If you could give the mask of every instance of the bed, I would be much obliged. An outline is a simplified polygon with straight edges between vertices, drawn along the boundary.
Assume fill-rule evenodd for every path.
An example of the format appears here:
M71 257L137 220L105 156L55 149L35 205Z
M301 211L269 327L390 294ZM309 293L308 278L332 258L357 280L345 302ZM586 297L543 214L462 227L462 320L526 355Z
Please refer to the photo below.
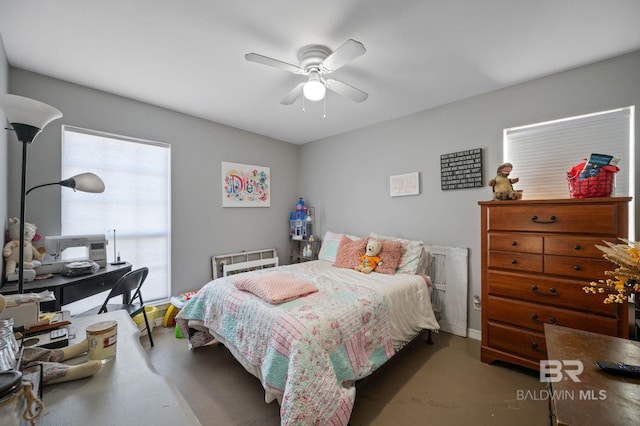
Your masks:
M421 242L391 238L373 234L365 238L328 232L324 236L318 260L296 264L262 268L220 277L209 282L190 299L175 318L192 349L217 341L226 347L248 372L259 378L265 390L265 401L277 400L280 405L281 424L348 424L355 397L355 382L370 375L424 330L434 331L440 328L431 302L433 290L427 272L429 255ZM366 274L355 271L350 265L357 261L368 238L383 240L383 265L392 271Z

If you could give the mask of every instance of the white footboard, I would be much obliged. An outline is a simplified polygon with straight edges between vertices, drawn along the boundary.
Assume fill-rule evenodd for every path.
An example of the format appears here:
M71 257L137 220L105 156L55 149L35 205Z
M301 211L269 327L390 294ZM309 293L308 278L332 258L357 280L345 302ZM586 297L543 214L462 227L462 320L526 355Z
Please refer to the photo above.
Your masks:
M213 256L211 259L212 265L212 277L213 279L238 273L277 266L279 261L275 247L261 250L249 251Z

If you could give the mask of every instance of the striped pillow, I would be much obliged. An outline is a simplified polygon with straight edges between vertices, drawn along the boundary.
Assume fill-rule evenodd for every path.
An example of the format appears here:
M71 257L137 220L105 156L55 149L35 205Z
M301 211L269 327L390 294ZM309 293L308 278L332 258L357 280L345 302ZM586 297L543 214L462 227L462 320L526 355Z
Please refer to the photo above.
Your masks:
M384 236L371 231L369 237L381 240L399 241L402 243L404 252L397 267L396 273L414 274L418 273L424 248L424 244L422 241L410 240L394 237Z

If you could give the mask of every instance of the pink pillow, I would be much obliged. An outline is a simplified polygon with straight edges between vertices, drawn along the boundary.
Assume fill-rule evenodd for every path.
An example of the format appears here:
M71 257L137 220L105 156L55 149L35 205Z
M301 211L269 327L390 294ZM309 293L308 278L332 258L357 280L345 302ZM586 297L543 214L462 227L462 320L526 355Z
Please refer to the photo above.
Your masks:
M240 290L247 291L270 303L275 304L286 302L318 291L318 289L311 283L299 279L285 272L273 271L256 274L244 274L234 279L234 286Z
M333 266L343 268L353 269L358 266L360 257L365 254L368 240L367 238L353 241L346 236L343 236L340 243Z
M383 274L395 274L401 258L404 252L402 241L379 240L382 244L382 248L380 254L378 255L382 260L382 264L377 266L374 271Z

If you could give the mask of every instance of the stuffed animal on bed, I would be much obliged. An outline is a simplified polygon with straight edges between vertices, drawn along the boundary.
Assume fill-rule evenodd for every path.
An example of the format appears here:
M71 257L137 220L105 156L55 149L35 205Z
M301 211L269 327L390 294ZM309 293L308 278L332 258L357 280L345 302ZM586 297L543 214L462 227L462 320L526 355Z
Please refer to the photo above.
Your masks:
M492 187L493 195L493 200L517 200L522 198L522 192L514 190L512 184L517 183L520 178L508 178L513 168L511 163L506 162L499 165L497 169L497 176L489 181L488 185Z
M370 239L367 244L365 254L360 257L360 264L356 266L355 270L365 273L369 273L373 271L378 265L382 264L382 260L378 255L382 248L381 242L376 240Z
M9 221L9 240L4 247L3 254L6 263L5 268L5 274L7 277L12 274L16 273L16 269L17 265L20 261L19 257L20 255L19 245L20 233L20 222L18 218L11 218ZM31 243L36 234L36 225L25 222L24 234L24 269L32 269L39 266L43 256Z

